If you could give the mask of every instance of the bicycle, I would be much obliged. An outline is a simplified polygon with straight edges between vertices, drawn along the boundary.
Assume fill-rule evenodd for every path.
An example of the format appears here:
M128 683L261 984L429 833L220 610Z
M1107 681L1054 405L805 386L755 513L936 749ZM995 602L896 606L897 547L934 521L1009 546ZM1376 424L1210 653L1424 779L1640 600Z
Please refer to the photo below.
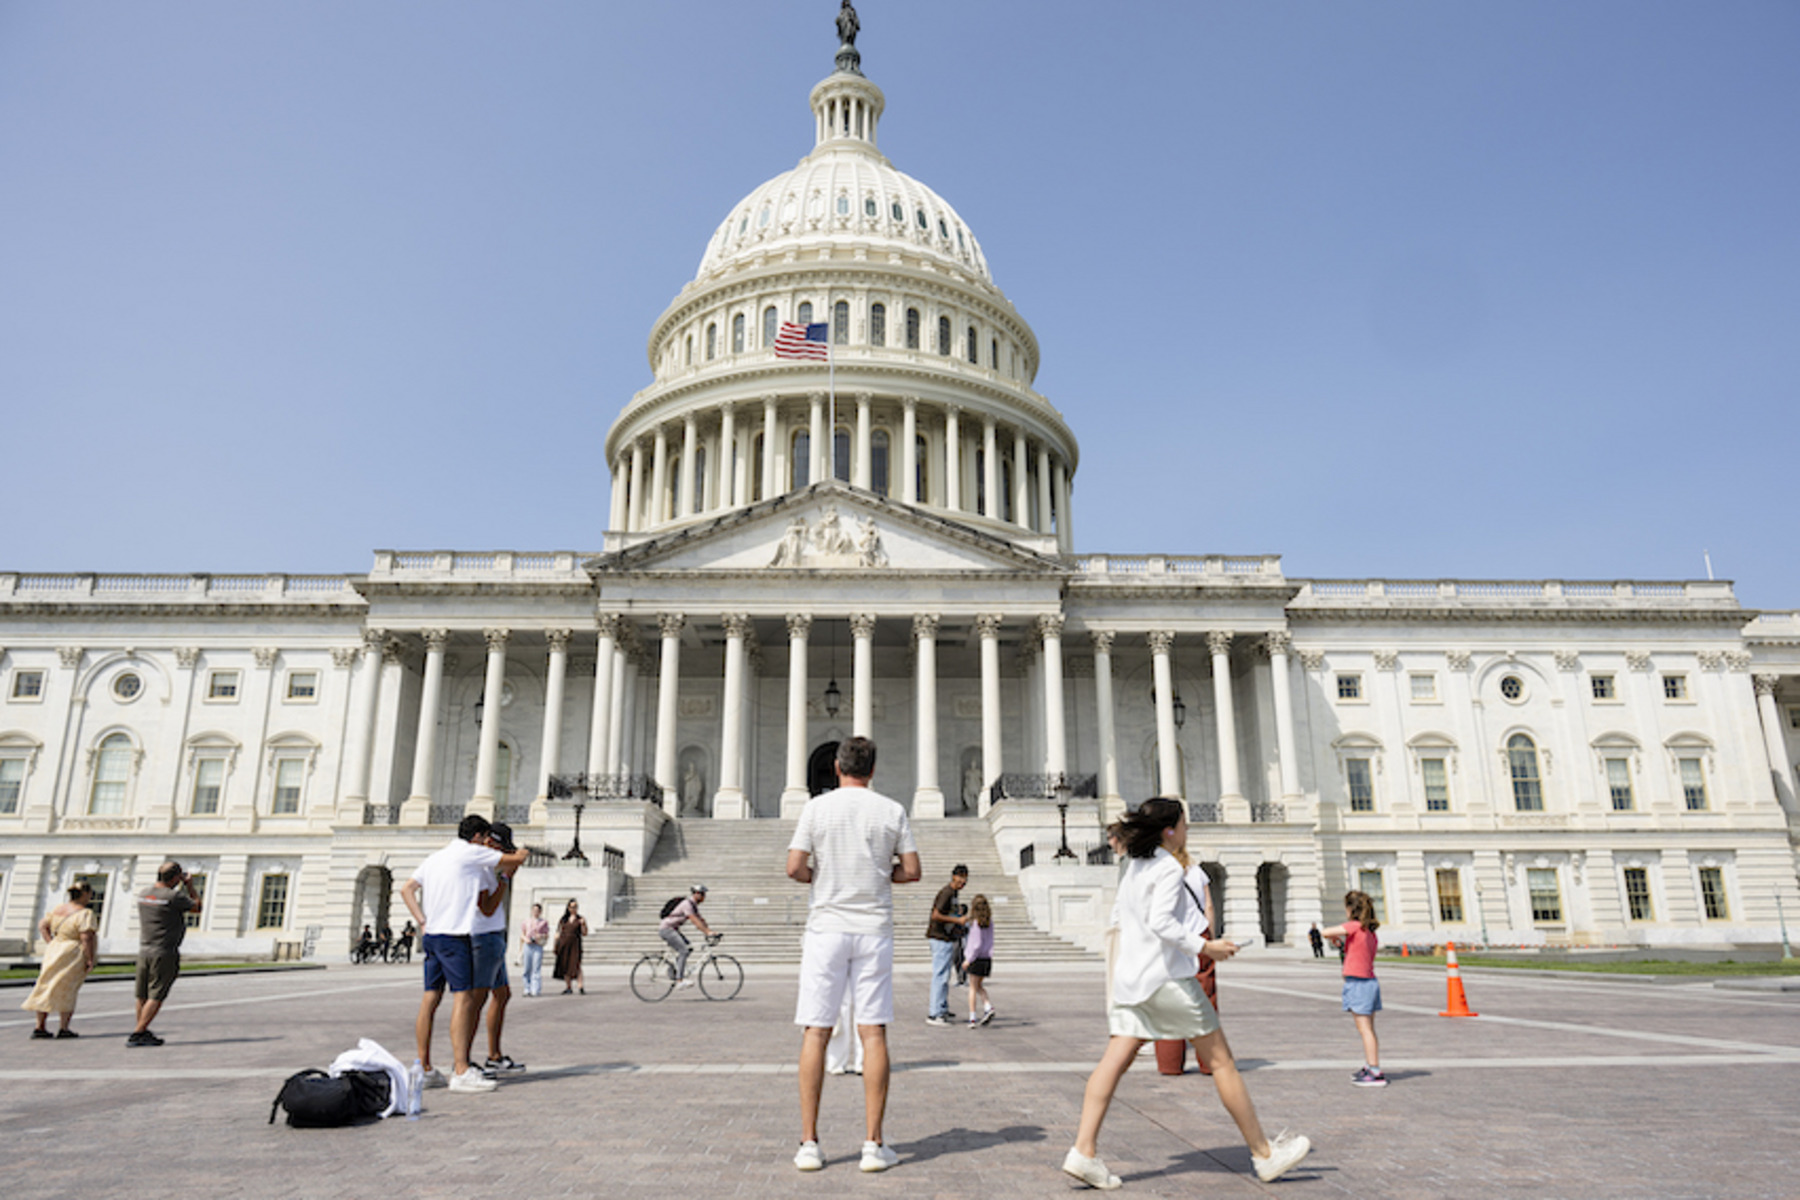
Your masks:
M717 952L716 947L723 935L715 933L705 937L703 950L691 958L688 966L702 993L710 1000L729 1000L738 994L744 982L743 968L736 958ZM676 987L675 961L669 953L659 951L644 955L634 966L630 975L630 988L641 1001L654 1002L666 998Z

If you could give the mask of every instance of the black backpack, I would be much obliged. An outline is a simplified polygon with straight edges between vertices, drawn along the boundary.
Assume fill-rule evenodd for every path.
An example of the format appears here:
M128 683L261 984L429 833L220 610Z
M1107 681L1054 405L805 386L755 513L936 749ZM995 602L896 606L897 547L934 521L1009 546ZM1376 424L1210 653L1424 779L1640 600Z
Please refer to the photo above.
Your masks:
M687 899L687 895L680 895L667 900L661 909L659 915L659 919L667 919L681 903Z
M317 1069L306 1069L285 1080L271 1108L269 1123L273 1124L278 1110L286 1107L287 1123L294 1127L311 1128L344 1126L377 1118L388 1108L392 1084L386 1073L349 1070L335 1078Z

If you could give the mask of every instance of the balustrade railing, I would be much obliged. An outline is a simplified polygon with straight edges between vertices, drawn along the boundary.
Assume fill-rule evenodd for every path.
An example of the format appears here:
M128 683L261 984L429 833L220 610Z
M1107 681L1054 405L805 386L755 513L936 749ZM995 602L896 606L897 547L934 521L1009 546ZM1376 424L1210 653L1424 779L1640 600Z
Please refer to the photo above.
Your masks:
M1189 804L1189 819L1191 823L1220 823L1222 819L1222 810L1219 802L1209 801L1196 801Z
M363 825L392 825L397 824L399 817L399 806L387 805L364 804Z
M466 810L465 806L461 804L431 804L428 810L428 823L432 825L456 825L460 822Z
M579 773L570 775L551 775L548 782L548 797L553 800L638 799L656 801L661 799L663 790L649 774L601 774Z
M1001 775L992 788L991 799L995 801L1007 798L1059 800L1059 786L1066 785L1070 799L1094 799L1098 797L1098 775L1073 776L1067 775L1014 773Z
M1256 823L1281 823L1286 821L1285 805L1277 802L1253 802L1250 807L1252 821Z

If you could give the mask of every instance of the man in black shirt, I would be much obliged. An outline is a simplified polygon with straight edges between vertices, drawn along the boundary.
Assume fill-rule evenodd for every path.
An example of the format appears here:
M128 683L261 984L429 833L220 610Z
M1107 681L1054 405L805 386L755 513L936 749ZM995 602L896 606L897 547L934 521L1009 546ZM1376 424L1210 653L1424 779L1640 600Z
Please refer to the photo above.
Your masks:
M939 891L934 900L927 936L931 943L933 969L931 995L927 1023L934 1026L945 1027L955 1024L949 1007L948 992L958 947L958 938L970 918L960 914L957 895L967 882L969 874L966 864L958 864L953 868L950 882Z
M186 915L201 912L201 901L190 877L177 862L168 861L158 869L157 883L138 898L140 946L136 969L137 1024L127 1041L127 1047L161 1046L164 1041L149 1029L179 974L180 958L179 949L186 932Z

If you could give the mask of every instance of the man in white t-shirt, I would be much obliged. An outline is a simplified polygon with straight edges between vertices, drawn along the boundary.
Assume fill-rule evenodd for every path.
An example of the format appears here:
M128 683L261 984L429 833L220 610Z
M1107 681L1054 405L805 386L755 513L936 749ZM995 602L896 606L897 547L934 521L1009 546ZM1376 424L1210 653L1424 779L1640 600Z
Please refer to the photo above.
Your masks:
M811 886L811 906L804 939L795 1022L804 1029L799 1066L803 1141L794 1161L800 1170L819 1170L824 1164L816 1135L828 1042L847 993L852 994L858 1034L864 1046L866 1137L860 1165L863 1171L885 1171L899 1159L883 1142L882 1129L890 1072L884 1029L892 1020L892 884L916 882L922 876L918 853L904 808L869 788L877 751L871 740L855 736L839 744L835 766L840 787L811 799L803 810L787 855L787 875Z
M484 844L490 829L489 821L477 815L468 815L459 824L457 839L425 859L401 889L402 898L423 936L425 985L427 993L444 985L453 997L451 1024L453 1071L449 1087L459 1091L492 1091L495 1083L470 1063L470 1055L479 1017L492 980L477 981L473 940L484 888L493 888L495 871L509 876L525 863L526 852L520 849L508 854ZM428 1044L429 1025L421 1033L421 1041Z

